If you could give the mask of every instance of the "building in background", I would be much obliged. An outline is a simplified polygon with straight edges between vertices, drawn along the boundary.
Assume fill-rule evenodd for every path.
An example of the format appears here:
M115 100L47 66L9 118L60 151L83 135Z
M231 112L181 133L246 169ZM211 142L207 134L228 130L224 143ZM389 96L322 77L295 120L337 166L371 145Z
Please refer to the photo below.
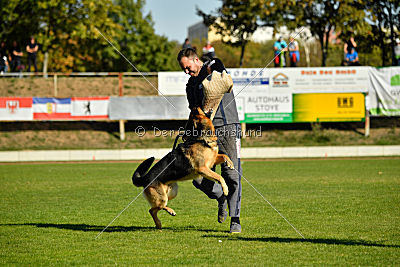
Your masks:
M212 27L207 27L202 21L188 27L188 37L191 42L196 39L208 41L212 42L221 40L221 35L217 34L216 30ZM279 29L279 31L274 34L274 31L272 27L261 27L256 30L252 36L250 41L261 43L267 41L273 40L277 36L282 36L288 40L290 35L294 36L296 34L286 29L288 28L284 26ZM302 34L295 39L300 38L308 40L313 39L309 30L306 28L302 30Z

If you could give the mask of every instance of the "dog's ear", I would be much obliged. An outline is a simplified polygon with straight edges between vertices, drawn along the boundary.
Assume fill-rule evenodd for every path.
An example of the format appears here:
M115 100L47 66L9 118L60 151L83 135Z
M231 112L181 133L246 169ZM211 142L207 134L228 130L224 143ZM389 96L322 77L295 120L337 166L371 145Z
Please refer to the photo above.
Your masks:
M194 129L197 129L198 125L197 125L199 121L198 119L193 119L193 123Z
M204 115L205 116L206 115L202 109L201 107L197 107L197 113L200 115Z

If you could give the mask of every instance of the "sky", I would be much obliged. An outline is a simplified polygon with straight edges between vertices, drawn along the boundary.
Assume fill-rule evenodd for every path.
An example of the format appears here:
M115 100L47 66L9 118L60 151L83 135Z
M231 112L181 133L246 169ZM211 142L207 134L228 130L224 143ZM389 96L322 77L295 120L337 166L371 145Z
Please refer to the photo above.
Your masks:
M182 44L188 33L188 27L202 21L202 18L196 14L196 6L200 8L203 12L208 13L214 11L222 5L221 0L145 0L146 2L144 8L144 15L147 15L150 11L153 21L156 34L166 36L171 41L176 40Z

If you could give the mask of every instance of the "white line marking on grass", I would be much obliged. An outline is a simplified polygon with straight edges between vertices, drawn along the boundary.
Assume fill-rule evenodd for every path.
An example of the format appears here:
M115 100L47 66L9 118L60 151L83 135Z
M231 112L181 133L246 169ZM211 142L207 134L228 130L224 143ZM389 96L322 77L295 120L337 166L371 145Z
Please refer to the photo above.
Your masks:
M255 187L241 174L235 169L235 170L241 177L245 179L248 184L265 200L263 201L266 201L281 217L303 238L304 240L305 238L293 225L270 203Z

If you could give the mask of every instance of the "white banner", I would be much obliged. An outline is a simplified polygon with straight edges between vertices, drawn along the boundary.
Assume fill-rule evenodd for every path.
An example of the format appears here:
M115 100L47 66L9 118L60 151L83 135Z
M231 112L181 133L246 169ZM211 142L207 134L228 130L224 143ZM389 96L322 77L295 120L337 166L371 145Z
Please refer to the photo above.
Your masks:
M186 85L188 80L190 76L186 74L182 71L178 72L158 72L158 87L159 95L186 95Z
M268 68L264 69L260 68L228 68L228 72L233 78L235 95L242 95L258 93L268 94L272 92L311 93L330 93L367 92L369 83L369 71L373 68L369 67L317 67L315 68ZM167 95L186 95L185 86L190 76L182 72L159 72L158 85L160 94Z
M389 68L372 69L370 73L370 82L368 99L367 104L371 115L400 116L400 67L387 67Z

